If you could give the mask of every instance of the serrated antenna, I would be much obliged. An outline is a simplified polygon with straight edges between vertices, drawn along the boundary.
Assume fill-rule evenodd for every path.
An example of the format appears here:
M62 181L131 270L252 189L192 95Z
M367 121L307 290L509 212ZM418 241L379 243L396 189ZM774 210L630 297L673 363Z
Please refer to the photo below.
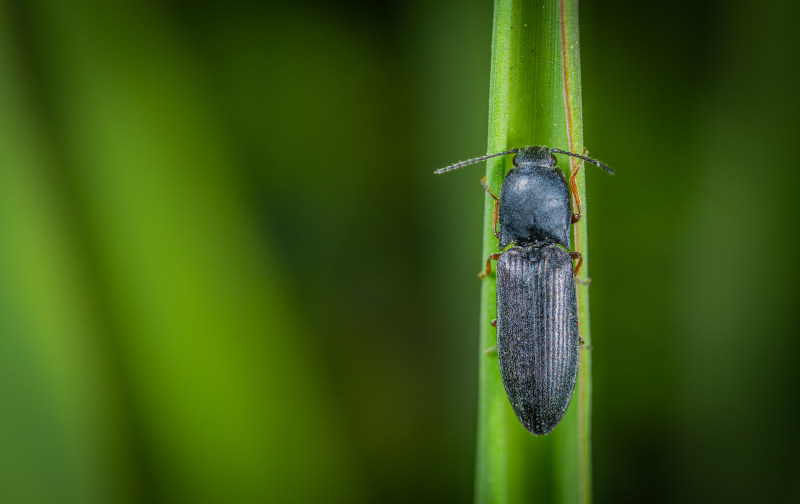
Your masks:
M490 154L475 158L464 161L459 162L434 171L434 174L441 174L450 171L472 164L481 162L491 158L497 157L505 155L518 153L519 149L515 148L507 151L493 154Z
M581 155L566 151L556 148L551 148L550 151L554 153L562 154L578 158L591 163L603 169L610 174L614 175L615 173L613 169L598 160L594 159Z

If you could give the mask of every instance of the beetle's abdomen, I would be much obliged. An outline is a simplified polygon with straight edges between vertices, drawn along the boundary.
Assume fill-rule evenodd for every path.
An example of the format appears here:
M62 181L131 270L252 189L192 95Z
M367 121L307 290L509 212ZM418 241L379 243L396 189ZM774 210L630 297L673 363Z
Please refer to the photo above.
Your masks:
M533 434L542 435L553 430L565 414L575 385L577 373L579 337L573 268L569 253L554 245L542 247L514 247L503 253L497 263L497 349L501 374L507 395L520 422Z

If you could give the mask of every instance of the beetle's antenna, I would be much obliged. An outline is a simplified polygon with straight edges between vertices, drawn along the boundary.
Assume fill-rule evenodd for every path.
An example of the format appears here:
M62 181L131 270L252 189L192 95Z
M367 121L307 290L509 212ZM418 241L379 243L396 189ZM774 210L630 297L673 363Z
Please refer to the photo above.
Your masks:
M487 160L487 159L505 155L519 153L519 148L515 148L507 151L483 156L456 163L437 170L433 174L440 174L460 168L467 165L481 162Z
M594 159L581 155L569 152L556 148L550 148L551 152L554 153L562 154L578 158L596 165L612 175L615 173L610 167L603 163L598 160Z

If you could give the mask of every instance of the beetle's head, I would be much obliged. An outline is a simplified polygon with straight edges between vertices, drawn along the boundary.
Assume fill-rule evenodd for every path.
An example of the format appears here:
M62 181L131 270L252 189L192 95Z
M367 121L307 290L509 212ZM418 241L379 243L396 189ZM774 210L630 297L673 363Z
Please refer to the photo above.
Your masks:
M550 148L543 146L528 146L520 149L513 160L515 166L520 167L531 167L538 166L551 168L556 166L556 159L553 155Z

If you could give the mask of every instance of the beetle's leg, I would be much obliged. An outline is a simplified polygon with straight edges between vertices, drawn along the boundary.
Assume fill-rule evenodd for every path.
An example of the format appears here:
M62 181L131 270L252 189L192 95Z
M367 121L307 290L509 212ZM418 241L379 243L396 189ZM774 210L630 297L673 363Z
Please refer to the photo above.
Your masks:
M583 285L587 285L591 284L591 277L584 280L577 278L578 273L583 261L582 255L578 252L570 252L571 259L577 259L578 262L574 270L575 281Z
M570 178L570 182L571 188L573 195L577 212L573 213L571 222L574 224L578 222L581 218L582 213L580 196L578 192L576 178L578 173L583 165L584 161L582 159L578 164L576 168L572 172ZM588 149L584 148L584 155L588 155Z
M499 197L494 194L494 193L489 187L486 182L486 176L484 176L481 180L481 184L485 190L489 193L495 201L499 201Z
M491 322L492 327L496 328L497 326L497 319L493 319Z
M486 183L486 175L481 180L481 184L483 187L495 201L494 205L493 222L493 229L495 237L499 239L499 233L497 227L498 222L499 212L500 199L491 190Z
M491 261L499 259L502 253L498 252L490 255L487 260L485 270L479 273L478 277L483 278L490 275L491 271Z
M574 276L577 276L583 261L582 255L578 252L569 252L570 257L574 260L577 260L577 264L574 269Z
M497 346L495 345L492 346L487 348L484 351L486 355L491 355L497 352Z

